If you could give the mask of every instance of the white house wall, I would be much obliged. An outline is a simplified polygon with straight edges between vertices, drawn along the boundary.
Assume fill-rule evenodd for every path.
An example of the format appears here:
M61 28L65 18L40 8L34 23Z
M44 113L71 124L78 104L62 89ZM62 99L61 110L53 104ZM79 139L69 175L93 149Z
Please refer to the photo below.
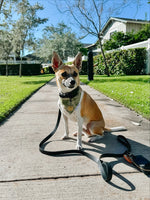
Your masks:
M123 33L132 32L134 29L134 33L135 32L139 31L142 27L142 24L136 23L132 23L126 22L126 23L124 22L115 21L111 22L110 24L108 24L107 28L103 34L103 41L108 40L110 39L111 33L116 32L125 32Z
M127 23L126 30L126 32L130 32L134 31L135 32L139 31L142 27L142 25L137 23Z
M121 22L114 21L113 23L109 24L107 28L104 33L103 38L103 40L109 40L110 38L111 33L116 32L114 31L118 32L122 31L122 32L126 33L126 24Z

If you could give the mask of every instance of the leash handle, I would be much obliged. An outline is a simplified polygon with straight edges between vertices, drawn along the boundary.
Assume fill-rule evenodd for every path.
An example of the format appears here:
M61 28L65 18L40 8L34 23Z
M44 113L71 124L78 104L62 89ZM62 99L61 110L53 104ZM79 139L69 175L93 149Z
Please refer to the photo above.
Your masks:
M126 138L122 135L118 135L117 138L117 140L125 146L127 147L127 152L131 152L131 146Z
M113 171L112 173L112 168L108 162L105 162L99 159L98 163L97 161L98 165L98 166L100 170L102 176L105 181L108 182L112 179L112 175Z
M126 150L123 154L124 159L129 163L132 164L138 169L146 175L150 175L150 161L145 158L144 156L140 155L135 155L131 154L131 146L125 137L121 135L120 134L117 138L119 142L123 144L123 145L127 147L127 152Z

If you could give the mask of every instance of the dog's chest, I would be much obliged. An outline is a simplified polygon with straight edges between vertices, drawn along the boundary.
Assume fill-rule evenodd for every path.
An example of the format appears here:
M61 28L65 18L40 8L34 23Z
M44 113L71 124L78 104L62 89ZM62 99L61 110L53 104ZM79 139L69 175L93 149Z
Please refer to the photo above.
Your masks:
M81 102L83 94L82 94L83 92L81 91L79 95L71 99L67 98L62 98L64 99L60 98L59 101L59 106L61 110L61 112L65 115L70 119L74 121L77 121L78 117L79 118L81 107Z
M68 112L64 107L63 105L60 105L61 112L67 117L71 120L73 121L77 121L78 117L79 119L80 111L80 105L77 105L77 106L72 113Z

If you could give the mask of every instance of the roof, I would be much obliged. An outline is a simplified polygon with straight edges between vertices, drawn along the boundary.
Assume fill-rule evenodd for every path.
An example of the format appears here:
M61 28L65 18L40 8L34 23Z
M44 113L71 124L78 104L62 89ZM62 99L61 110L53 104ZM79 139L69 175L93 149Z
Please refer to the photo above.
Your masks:
M123 18L114 17L110 17L104 26L102 30L102 32L104 32L108 25L111 21L119 21L125 23L133 23L136 24L134 23L141 24L146 24L150 23L150 21L137 19Z
M86 44L88 43L82 43L82 47L85 48L86 48L91 45L93 44L90 43Z
M145 24L149 24L150 22L150 21L143 20L137 19L124 18L114 17L110 17L107 21L103 28L102 29L102 34L104 32L108 25L111 21L119 21L125 23L134 23ZM86 48L90 48L96 46L96 43L98 42L95 43L85 47Z
M95 43L88 45L89 46L83 47L88 49L97 45L96 44L96 43Z

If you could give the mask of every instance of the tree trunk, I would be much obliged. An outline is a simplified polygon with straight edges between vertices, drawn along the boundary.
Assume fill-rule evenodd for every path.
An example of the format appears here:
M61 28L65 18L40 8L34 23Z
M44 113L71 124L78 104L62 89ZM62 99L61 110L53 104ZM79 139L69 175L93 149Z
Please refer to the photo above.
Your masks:
M19 68L19 76L22 77L22 56L21 56Z
M6 60L6 76L8 76L8 60Z
M22 62L23 50L21 50L20 55L20 59L19 72L19 76L22 77Z
M103 49L100 36L97 38L99 39L99 43L101 51L104 61L106 73L108 77L110 76L109 69L107 64L105 55Z

